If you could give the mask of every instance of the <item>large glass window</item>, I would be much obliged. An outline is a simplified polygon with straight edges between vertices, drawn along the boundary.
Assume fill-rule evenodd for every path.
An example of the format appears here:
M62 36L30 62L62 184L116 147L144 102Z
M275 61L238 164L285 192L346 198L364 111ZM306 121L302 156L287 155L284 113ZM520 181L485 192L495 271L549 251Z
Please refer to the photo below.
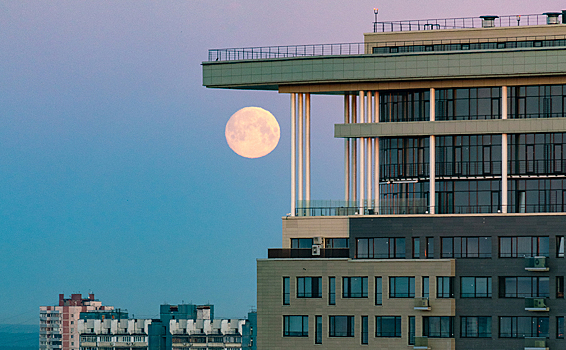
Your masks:
M389 298L415 298L415 277L389 277Z
M502 338L512 338L535 337L549 337L549 316L545 317L500 317L499 332L499 336Z
M405 238L360 238L356 240L356 258L362 259L366 258L375 259L383 259L394 258L401 259L405 258Z
M454 277L437 277L437 298L452 298L454 297L453 288L453 281Z
M500 241L499 254L500 258L517 257L531 257L542 256L549 257L549 237L535 236L528 236L524 237L500 237L499 240Z
M418 259L420 256L420 238L418 237L413 237L412 240L413 244L412 251L412 256L414 259Z
M283 316L284 320L284 328L283 335L287 337L308 337L308 316Z
M436 140L436 177L463 177L468 176L501 175L501 135L459 135L457 136L439 136Z
M290 303L290 278L288 277L283 277L283 305L289 305Z
M335 277L329 277L329 302L328 300L329 305L335 305L335 293L336 295L335 288Z
M563 299L564 297L564 276L556 276L556 298L559 299Z
M431 338L449 338L453 337L453 316L447 316L437 317L439 316L432 317L428 317L424 316L423 319L423 336Z
M566 149L566 133L539 133L535 134L509 134L508 156L509 160L509 175L560 175L566 173L566 159L565 155Z
M557 333L556 337L559 339L564 339L564 316L558 316L557 319Z
M376 316L376 332L375 337L401 337L401 316Z
M549 297L549 277L500 277L499 282L500 298L515 298L538 297Z
M442 237L442 258L491 258L491 237Z
M429 277L427 276L423 276L422 279L422 297L425 298L429 298L430 296L429 292L430 288L429 283Z
M428 89L427 90L403 91L393 90L380 92L379 98L380 102L380 122L396 122L419 121L424 121L429 120L430 106L430 93Z
M472 120L499 119L501 115L500 101L501 91L501 87L487 87L483 88L459 88L437 89L435 94L436 104L436 111L435 120Z
M428 259L433 259L434 257L434 237L427 237L426 240L426 246L425 257Z
M437 213L443 214L496 213L500 210L501 202L500 204L501 180L467 180L463 181L437 180L438 187L436 201Z
M566 107L565 103L566 97L566 88L562 85L543 85L539 86L523 86L509 87L509 118L543 118L566 117Z
M556 236L556 249L557 257L560 258L564 258L564 236Z
M291 248L294 249L312 249L313 242L313 238L292 238L291 241Z
M461 338L491 338L491 316L486 317L461 317Z
M376 277L375 280L375 305L382 305L382 277Z
M343 277L343 298L368 298L368 277Z
M329 249L348 248L349 248L349 239L347 238L325 238L325 248Z
M492 297L492 277L461 277L461 286L460 290L461 294L461 298L488 298Z
M524 213L555 212L566 212L566 183L566 179L562 178L552 178L526 179L510 179L509 184L509 212Z
M322 277L297 277L297 298L322 298Z
M379 139L380 147L380 180L427 177L429 172L429 137L402 137L398 138L390 137L383 137Z
M354 337L354 316L329 316L329 337Z

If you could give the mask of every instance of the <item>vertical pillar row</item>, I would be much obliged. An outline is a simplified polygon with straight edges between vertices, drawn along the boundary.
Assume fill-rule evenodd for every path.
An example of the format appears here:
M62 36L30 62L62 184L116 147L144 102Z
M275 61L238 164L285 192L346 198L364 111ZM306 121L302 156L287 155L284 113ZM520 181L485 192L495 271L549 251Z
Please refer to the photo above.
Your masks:
M501 156L502 165L501 202L501 207L502 213L508 213L508 150L507 146L508 142L507 134L505 132L502 136L502 158ZM501 102L502 108L502 119L508 119L508 105L507 90L507 86L502 86Z
M431 135L429 143L429 214L435 214L435 169L435 153L435 135ZM430 87L430 121L435 121L435 89Z
M310 207L311 181L311 173L310 168L311 164L310 149L311 149L310 144L310 93L306 93L305 96L305 146L306 150L305 155L305 199L308 207Z
M367 160L367 208L373 208L372 199L372 173L373 169L372 168L373 160L372 153L373 155L372 148L372 138L366 138ZM374 115L372 106L373 106L372 96L372 92L368 90L367 94L367 123L374 123Z
M303 139L304 137L303 132L304 128L303 121L303 95L301 92L298 97L298 103L299 107L298 108L298 139L299 137L298 144L298 194L299 208L303 208Z
M357 192L358 187L357 184L357 138L351 138L352 147L351 166L352 170L351 180L352 182L351 197L352 202L357 202L357 197L358 199ZM353 93L351 102L352 107L351 120L352 123L358 123L357 114L357 96Z

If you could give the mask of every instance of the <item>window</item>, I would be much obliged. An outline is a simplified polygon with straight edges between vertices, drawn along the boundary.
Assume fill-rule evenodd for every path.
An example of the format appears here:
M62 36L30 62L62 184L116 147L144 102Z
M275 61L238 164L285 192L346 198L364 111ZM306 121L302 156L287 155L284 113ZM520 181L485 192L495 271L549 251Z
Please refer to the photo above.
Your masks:
M288 277L283 277L283 305L289 305L290 303L290 278Z
M325 248L329 249L348 248L349 248L349 239L347 238L326 238L325 241Z
M335 305L335 277L329 277L329 305Z
M449 338L453 337L453 316L437 317L423 317L423 336L431 338Z
M294 249L312 249L313 242L313 238L292 238L291 241L291 248Z
M361 344L368 344L368 316L362 316L361 319L362 330L361 331Z
M354 316L329 316L329 322L330 326L329 337L354 337Z
M415 343L414 339L415 335L415 316L409 316L409 324L408 343L410 345L414 345Z
M308 337L308 316L284 316L284 330L283 335L286 337Z
M535 337L549 337L549 317L500 317L499 332L499 336L502 338L512 338Z
M315 332L315 344L322 344L322 334L323 330L322 323L322 316L315 316L316 327Z
M389 294L390 298L415 298L415 277L389 277Z
M500 277L500 282L499 289L501 298L515 298L538 297L549 297L549 277Z
M376 332L375 337L401 337L401 316L376 316Z
M564 316L558 316L557 319L557 333L556 337L559 339L564 339Z
M461 317L461 338L491 338L491 317Z
M430 297L429 290L429 277L427 276L423 276L422 279L422 297L424 298L428 298Z
M556 276L556 298L564 298L564 276Z
M368 298L368 277L343 277L343 298Z
M529 257L542 256L549 257L549 237L540 237L532 236L534 237L527 236L529 237L500 237L500 245L499 254L501 258L512 257Z
M460 290L461 294L461 298L488 298L492 297L492 277L461 277L461 286Z
M361 238L356 240L356 258L363 259L400 259L405 258L405 238Z
M376 277L375 280L375 305L382 305L382 292L383 294L382 287L382 277Z
M437 298L452 298L454 297L453 292L453 277L437 277Z
M427 244L425 253L425 257L428 259L433 259L434 257L434 237L427 237L426 240L426 244Z
M556 239L557 243L556 247L557 255L558 258L564 258L564 236L557 236Z
M413 243L412 257L417 260L420 256L420 238L416 237L415 237L412 239Z
M322 277L297 277L297 298L322 298Z
M443 237L441 242L442 244L442 258L491 258L491 237Z

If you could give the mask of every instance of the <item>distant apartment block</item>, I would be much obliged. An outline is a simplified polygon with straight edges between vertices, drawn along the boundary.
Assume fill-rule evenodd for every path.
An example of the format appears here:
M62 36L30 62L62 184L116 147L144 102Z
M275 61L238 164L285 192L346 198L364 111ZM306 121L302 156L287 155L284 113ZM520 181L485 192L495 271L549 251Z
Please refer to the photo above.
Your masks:
M103 306L102 303L94 298L94 294L89 294L87 298L83 298L81 294L72 294L70 299L66 299L63 294L59 294L59 305L55 306L40 306L40 327L39 350L79 350L79 332L78 325L81 313L91 311L108 311L113 310L113 306Z
M127 319L108 318L104 315L100 318L92 318L90 314L97 314L95 313L88 313L89 315L81 318L78 325L78 329L80 334L80 350L87 350L117 349L126 350L148 350L148 326L152 323L150 319Z

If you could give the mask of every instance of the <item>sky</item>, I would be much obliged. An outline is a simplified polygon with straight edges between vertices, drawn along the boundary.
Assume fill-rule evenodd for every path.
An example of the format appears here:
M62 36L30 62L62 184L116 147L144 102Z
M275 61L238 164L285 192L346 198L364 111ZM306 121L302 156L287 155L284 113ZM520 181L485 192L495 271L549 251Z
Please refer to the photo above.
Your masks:
M363 33L372 31L373 7L379 7L379 21L540 13L562 10L563 1L411 0L386 1L258 0L120 0L52 1L2 0L0 10L0 324L38 324L39 305L56 305L59 293L92 293L105 304L119 307L140 318L157 317L160 303L213 303L216 317L243 318L256 303L256 258L266 258L268 248L281 247L281 217L290 211L290 95L273 92L208 89L202 86L202 62L208 58L208 49L279 45L363 42ZM342 119L342 99L338 96L312 96L312 199L343 199L343 141L333 138L333 125ZM273 113L281 126L281 140L275 150L263 158L246 159L229 150L224 135L225 124L234 112L248 106L262 107Z

